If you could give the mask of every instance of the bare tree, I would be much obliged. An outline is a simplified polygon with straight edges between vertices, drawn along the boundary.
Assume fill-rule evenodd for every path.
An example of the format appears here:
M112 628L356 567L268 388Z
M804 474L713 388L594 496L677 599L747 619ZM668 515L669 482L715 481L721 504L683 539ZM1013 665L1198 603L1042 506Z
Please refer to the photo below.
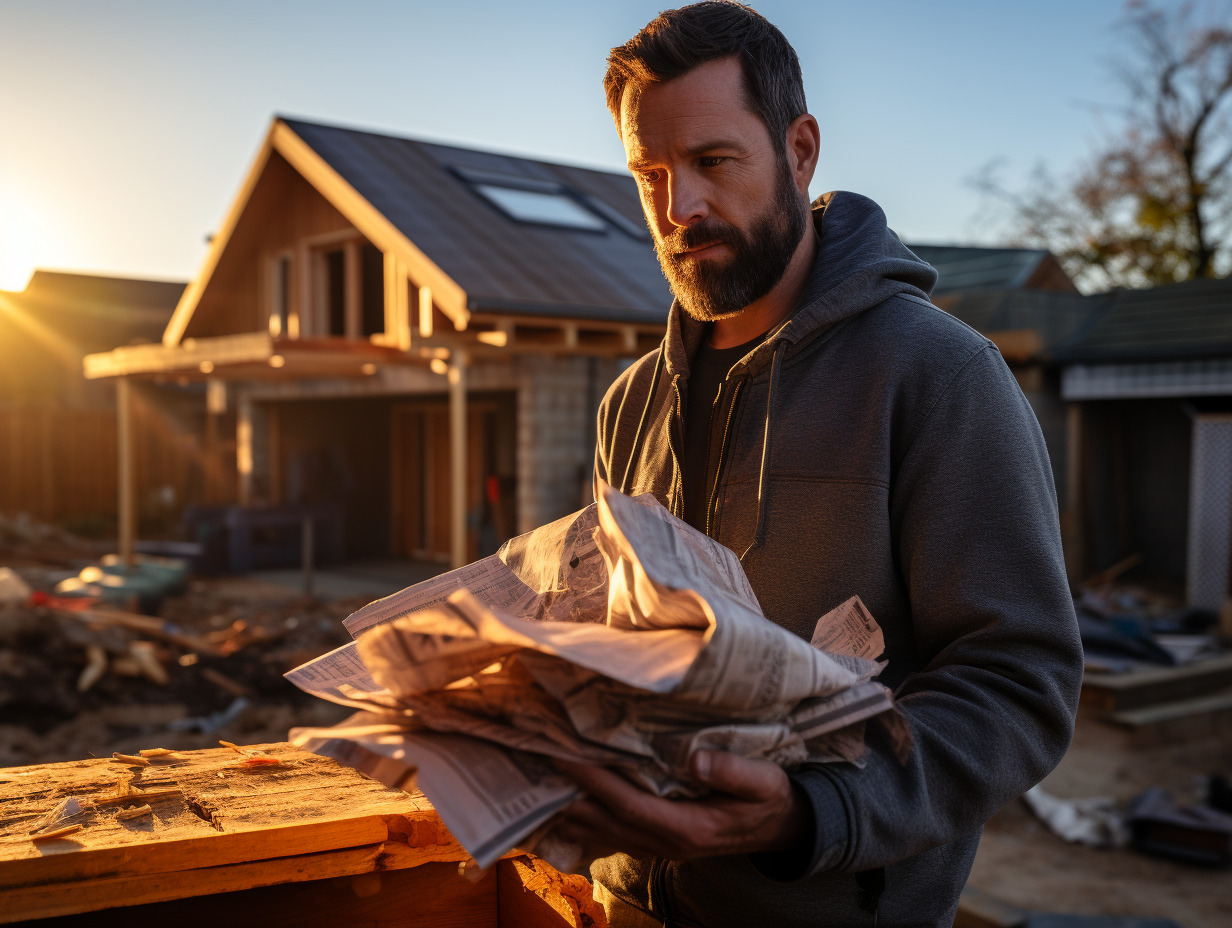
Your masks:
M1228 275L1232 264L1232 28L1226 4L1218 7L1221 16L1199 19L1192 2L1164 10L1143 2L1130 2L1123 26L1130 48L1116 70L1131 95L1123 132L1112 138L1066 182L1040 167L1025 191L1011 191L998 183L991 167L975 180L976 186L1011 203L1016 235L1023 243L1051 248L1084 289L1149 286L1194 278Z

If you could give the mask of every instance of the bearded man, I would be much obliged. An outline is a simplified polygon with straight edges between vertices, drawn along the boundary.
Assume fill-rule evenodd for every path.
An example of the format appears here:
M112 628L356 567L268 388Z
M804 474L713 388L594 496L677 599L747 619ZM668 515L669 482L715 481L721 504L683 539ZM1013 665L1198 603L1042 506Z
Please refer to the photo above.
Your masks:
M994 344L927 302L936 273L901 244L874 203L850 192L825 194L809 207L807 191L818 159L819 125L807 112L797 56L780 32L747 6L709 1L662 14L611 55L604 85L664 271L675 295L663 344L623 373L602 402L595 475L629 493L653 492L667 508L738 553L766 617L808 640L818 617L857 593L884 629L887 665L880 679L894 690L915 742L905 764L871 726L863 764L808 765L788 773L766 761L699 751L692 772L708 797L675 802L650 796L608 770L562 764L587 793L568 810L562 833L604 857L590 871L613 925L749 926L950 925L986 818L1044 776L1061 759L1071 736L1083 661L1061 548L1049 458L1033 414Z

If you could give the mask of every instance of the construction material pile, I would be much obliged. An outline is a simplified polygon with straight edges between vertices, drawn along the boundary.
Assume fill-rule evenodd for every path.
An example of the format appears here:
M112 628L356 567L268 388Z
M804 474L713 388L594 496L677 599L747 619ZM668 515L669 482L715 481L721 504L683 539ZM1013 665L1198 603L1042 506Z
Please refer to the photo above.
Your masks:
M333 729L295 729L292 741L355 766L390 785L423 788L452 832L483 868L514 846L533 849L562 870L579 868L578 851L551 836L552 816L578 795L576 786L553 769L552 757L610 767L658 796L695 796L688 773L691 756L699 749L719 749L792 767L804 762L861 761L867 720L884 723L902 753L910 738L887 689L874 681L883 644L880 629L855 597L820 619L811 645L766 619L734 553L672 516L650 496L634 499L602 486L599 501L581 512L508 542L498 554L371 604L345 623L358 640L288 673L288 678L307 692L362 710Z
M305 695L281 679L281 673L346 638L338 623L357 603L310 602L293 595L264 594L256 586L233 580L224 591L215 581L195 581L187 594L166 599L158 616L141 615L86 597L57 597L53 590L67 570L0 567L0 767L80 759L120 752L133 753L155 741L185 750L213 746L220 737L243 741L279 741L292 724L330 724L346 712Z

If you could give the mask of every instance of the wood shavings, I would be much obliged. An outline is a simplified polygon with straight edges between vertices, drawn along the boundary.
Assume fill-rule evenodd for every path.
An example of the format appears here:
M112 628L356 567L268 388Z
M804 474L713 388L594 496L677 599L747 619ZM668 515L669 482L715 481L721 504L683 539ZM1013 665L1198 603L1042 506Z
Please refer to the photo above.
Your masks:
M43 832L29 836L32 841L40 841L60 838L83 830L83 826L79 824L73 824L50 831Z
M104 797L94 800L93 805L98 806L107 805L143 799L150 799L182 795L182 791L178 788L167 788L165 789L133 790L127 793Z
M134 808L119 810L114 814L117 821L127 821L148 815L152 815L153 809L148 803Z
M81 813L82 809L80 801L73 797L67 797L46 813L35 820L30 826L29 830L31 834L58 826L66 820Z
M96 644L91 644L86 647L87 663L76 684L79 694L87 691L101 678L108 668L108 660L106 652L102 647Z
M284 762L282 758L270 755L248 755L237 765L243 767L249 767L282 765Z
M249 752L245 750L238 745L232 742L224 740L219 740L219 744L230 749L243 756L249 756Z
M118 762L136 766L146 767L150 765L150 761L143 757L136 755L126 755L115 751L112 756L112 760Z
M143 749L139 751L140 756L148 758L162 758L187 759L186 756L172 749L160 748L154 748L150 749Z

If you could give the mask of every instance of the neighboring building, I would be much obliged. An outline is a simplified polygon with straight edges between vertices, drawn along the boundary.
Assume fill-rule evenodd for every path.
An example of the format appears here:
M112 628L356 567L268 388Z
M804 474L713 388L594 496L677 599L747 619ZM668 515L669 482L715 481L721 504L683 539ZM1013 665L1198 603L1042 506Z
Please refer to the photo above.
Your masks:
M1146 290L1118 291L1086 298L1093 308L1085 325L1052 353L1060 375L1060 394L1070 411L1073 445L1069 457L1071 491L1079 500L1083 518L1071 542L1072 552L1092 569L1104 568L1130 555L1142 555L1145 573L1185 582L1189 603L1218 610L1228 593L1229 560L1232 553L1232 280L1198 280Z
M81 376L83 356L117 346L159 340L185 287L182 283L36 270L23 292L0 292L0 513L14 515L24 513L44 521L63 523L81 531L107 531L116 516L117 459L115 390L111 385L86 381ZM200 433L204 413L200 399L172 391L142 390L134 405L137 458L135 462L137 499L148 516L167 515L188 503L230 493L230 473L210 463L193 433Z

